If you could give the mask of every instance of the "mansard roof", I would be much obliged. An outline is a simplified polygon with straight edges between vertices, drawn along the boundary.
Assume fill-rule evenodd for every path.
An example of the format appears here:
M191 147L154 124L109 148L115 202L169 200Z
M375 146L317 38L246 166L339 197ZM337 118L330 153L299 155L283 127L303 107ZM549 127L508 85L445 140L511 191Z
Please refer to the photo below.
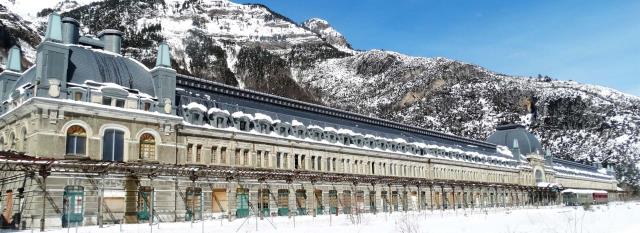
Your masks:
M152 76L148 69L142 64L135 60L121 55L78 45L64 45L70 50L69 65L67 72L67 82L71 83L82 84L91 81L101 83L114 83L126 88L138 90L150 96L155 96ZM28 83L34 84L36 76L36 69L37 63L35 65L23 73L17 82L14 89L22 86ZM11 93L5 93L2 99L7 99Z
M199 102L210 108L214 107L231 111L241 111L247 113L254 113L258 112L269 115L273 118L288 122L295 120L302 122L306 125L317 125L325 127L344 128L363 134L371 134L392 139L397 138L411 139L409 141L415 141L452 146L466 150L497 154L497 146L494 144L421 128L332 108L239 88L184 75L178 75L176 82L178 88L176 100L178 104L187 104L191 102Z

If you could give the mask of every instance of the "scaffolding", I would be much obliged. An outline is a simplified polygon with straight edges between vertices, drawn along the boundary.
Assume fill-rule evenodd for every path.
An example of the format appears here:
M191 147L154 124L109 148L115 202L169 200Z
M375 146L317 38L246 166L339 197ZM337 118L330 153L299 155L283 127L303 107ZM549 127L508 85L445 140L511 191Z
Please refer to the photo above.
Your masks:
M12 152L0 152L0 183L4 184L22 179L34 181L44 194L40 223L41 231L45 226L45 211L47 203L58 215L62 212L50 195L47 186L47 178L53 174L73 174L88 177L93 190L100 190L97 208L99 213L97 223L101 226L103 214L107 214L113 223L115 218L105 203L103 182L97 183L95 178L104 179L104 175L126 177L139 177L148 178L152 183L155 177L170 177L176 180L175 190L182 198L190 220L203 218L203 209L194 203L198 202L202 206L202 199L196 201L195 188L187 189L185 197L178 187L178 179L190 180L193 186L198 179L205 180L215 179L228 182L259 181L261 185L265 181L291 184L307 182L313 184L343 184L352 188L341 192L342 196L335 197L331 190L327 192L328 207L329 214L337 214L342 211L346 214L358 213L364 211L364 192L353 189L359 184L371 187L378 192L379 196L373 192L373 207L376 200L381 198L382 204L371 212L375 213L378 209L394 211L409 209L406 187L414 187L432 190L436 187L441 191L450 192L451 203L456 203L459 197L454 193L457 187L486 187L492 189L500 188L514 191L539 190L543 189L517 185L488 183L458 180L431 179L419 177L403 177L314 171L306 170L288 170L237 166L170 164L137 161L127 162L102 161L82 159L58 159L34 157ZM150 187L142 186L137 178L133 181L136 187L142 187L143 192L134 195L143 202L138 201L134 206L142 206L145 211L138 219L145 219L151 223L159 218L154 208L154 201L149 201L154 192ZM278 201L275 206L285 205L297 212L307 212L307 194L294 191L288 195L294 195L293 206L286 200ZM231 212L231 204L237 201L228 199L229 206L224 206L220 203L215 203L219 209ZM267 209L253 212L267 215L269 202L254 206ZM275 195L279 193L270 193L267 188L264 196L260 196L261 202L268 201L268 195ZM236 189L227 191L228 198L236 198ZM426 210L425 203L417 203L418 209ZM401 190L382 189L392 186L405 188ZM177 219L178 205L176 201L173 211ZM451 187L453 191L445 191L443 187ZM340 202L341 211L337 211L338 205L335 201ZM434 195L430 194L432 209ZM220 200L213 197L211 202ZM25 197L19 200L26 203ZM321 202L316 208L322 208ZM348 195L347 203L343 203L346 199ZM422 202L422 198L415 198ZM256 199L260 194L256 193ZM18 217L22 214L20 210Z

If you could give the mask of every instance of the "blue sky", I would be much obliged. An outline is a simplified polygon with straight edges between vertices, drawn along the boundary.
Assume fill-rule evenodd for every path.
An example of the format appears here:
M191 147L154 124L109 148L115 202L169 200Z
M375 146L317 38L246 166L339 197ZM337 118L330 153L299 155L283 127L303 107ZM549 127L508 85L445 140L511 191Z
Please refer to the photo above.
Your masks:
M339 31L345 35L355 49L382 49L395 51L410 55L430 57L441 56L476 64L500 73L525 76L548 75L556 79L569 80L612 87L622 91L640 96L640 1L552 1L470 1L453 0L447 1L387 0L235 0L241 2L261 3L299 23L311 17L325 18Z

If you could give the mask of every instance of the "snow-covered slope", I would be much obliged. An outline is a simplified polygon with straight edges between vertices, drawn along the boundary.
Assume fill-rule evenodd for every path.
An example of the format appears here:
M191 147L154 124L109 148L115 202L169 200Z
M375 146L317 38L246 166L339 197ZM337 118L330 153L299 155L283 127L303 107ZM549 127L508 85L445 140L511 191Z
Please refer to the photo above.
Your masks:
M39 41L47 12L59 11L82 22L84 34L95 34L102 29L114 28L125 32L124 53L150 66L154 64L155 48L160 41L167 41L172 45L173 65L179 72L255 90L344 109L477 139L483 140L501 123L519 122L525 124L538 135L556 156L589 162L599 160L605 163L616 163L621 181L637 184L639 177L637 164L640 159L640 99L608 88L546 78L516 77L495 73L475 65L443 58L422 58L378 50L354 52L344 36L322 19L311 19L300 25L262 5L234 3L226 0L134 0L104 1L83 0L70 1L54 0L28 12L39 12L34 19L31 13L20 11L27 20L9 17L11 8L20 9L14 4L0 19L11 38L8 43L28 43L22 48L28 54L33 54L33 48ZM33 61L33 56L29 55L24 62ZM12 4L7 0L0 0L0 4Z
M326 42L343 51L348 52L352 52L351 46L344 36L334 28L325 20L317 18L313 18L304 22L303 25L312 31L320 35Z
M494 73L478 66L442 58L429 58L411 57L392 52L370 51L352 56L320 62L312 68L300 73L299 79L303 86L308 86L321 97L321 101L332 106L426 127L477 139L484 139L501 123L517 122L529 126L556 156L590 162L596 160L614 163L635 164L640 158L638 151L640 147L640 98L607 88L568 81L558 81L542 78L513 77Z

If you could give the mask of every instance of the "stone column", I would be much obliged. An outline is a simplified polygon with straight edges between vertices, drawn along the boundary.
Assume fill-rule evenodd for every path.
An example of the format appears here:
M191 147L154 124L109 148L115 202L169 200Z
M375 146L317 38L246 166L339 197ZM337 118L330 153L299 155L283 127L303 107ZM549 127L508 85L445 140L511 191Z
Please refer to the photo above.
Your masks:
M374 209L372 210L374 214L376 214L381 210L383 202L382 203L381 195L381 191L378 187L377 185L373 184L372 187L372 191L374 191L375 192L374 197Z
M315 217L316 215L316 207L317 207L315 199L315 195L314 191L316 186L312 183L308 183L305 185L306 197L306 206L307 214Z
M296 194L296 190L292 183L289 183L288 186L289 193L288 196L288 201L289 217L291 217L295 210L296 214L297 214Z

